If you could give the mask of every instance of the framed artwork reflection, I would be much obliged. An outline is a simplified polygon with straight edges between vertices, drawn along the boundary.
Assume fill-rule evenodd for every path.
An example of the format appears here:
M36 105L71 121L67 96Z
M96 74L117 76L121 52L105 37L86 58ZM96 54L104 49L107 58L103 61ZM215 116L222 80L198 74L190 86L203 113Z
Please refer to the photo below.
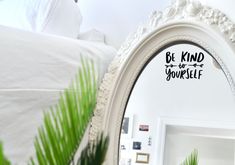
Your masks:
M128 139L132 138L132 134L133 122L133 116L126 116L123 118L121 130L121 134L122 138L130 138Z
M135 150L141 150L141 142L138 142L134 141L133 144L132 149Z
M136 153L136 163L141 163L148 164L149 162L149 158L151 156L147 153Z

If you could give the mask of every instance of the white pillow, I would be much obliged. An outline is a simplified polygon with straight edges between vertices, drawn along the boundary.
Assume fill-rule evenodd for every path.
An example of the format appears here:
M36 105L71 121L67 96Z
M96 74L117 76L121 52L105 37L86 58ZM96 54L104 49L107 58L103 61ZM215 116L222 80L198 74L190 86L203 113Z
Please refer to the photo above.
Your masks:
M102 32L95 30L97 29L93 29L91 30L83 33L79 33L78 38L79 39L89 41L98 42L105 43L105 36Z
M78 36L82 19L79 7L73 0L0 0L0 24L2 25L14 27L26 30L39 32L43 32L75 38Z
M49 12L46 19L45 20L41 30L39 30L39 31L47 33L59 35L68 37L75 38L78 36L80 30L80 26L82 21L82 18L79 7L74 1L75 0L59 0L52 2L54 3Z
M27 7L26 8L27 12L27 16L28 20L30 22L33 31L39 31L41 30L44 23L51 11L55 7L57 0L26 0L24 1L28 1Z

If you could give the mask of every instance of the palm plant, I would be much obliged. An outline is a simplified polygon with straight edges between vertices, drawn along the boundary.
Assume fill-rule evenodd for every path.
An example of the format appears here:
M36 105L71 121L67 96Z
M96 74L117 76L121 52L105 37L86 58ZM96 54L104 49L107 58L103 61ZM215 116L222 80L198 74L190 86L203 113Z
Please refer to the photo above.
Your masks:
M198 165L198 151L195 149L184 161L181 165Z
M77 161L77 165L100 165L105 161L105 157L108 147L108 141L109 141L108 137L105 137L105 139L102 133L97 139L95 143L89 143L82 152L81 155L80 159Z
M0 143L0 165L10 165L10 162L9 161L5 156L3 152L3 146L1 142Z
M49 165L68 165L74 162L74 156L78 148L89 122L96 104L97 82L97 78L93 63L94 62L82 59L82 68L79 70L75 80L68 89L65 90L61 95L58 104L50 108L50 111L44 114L44 122L43 126L39 128L38 135L35 141L36 159L31 158L31 164ZM103 139L103 135L96 144L92 144L91 150L89 145L83 153L82 156L92 156L101 154L105 154L107 149L107 138ZM81 158L82 160L86 160L85 158Z
M74 164L74 157L83 136L87 127L94 110L96 103L97 84L98 84L97 78L93 62L82 58L82 67L78 71L76 78L72 83L70 87L64 91L61 95L57 105L51 107L49 111L44 113L43 125L39 128L38 132L38 136L36 136L34 146L35 146L36 154L35 158L31 158L29 164L50 165L68 165L72 163ZM81 156L77 162L78 165L100 165L104 162L108 144L108 137L105 138L103 134L93 143L89 143L85 149L82 152ZM3 153L3 148L0 142L0 165L10 165L10 162L6 158Z

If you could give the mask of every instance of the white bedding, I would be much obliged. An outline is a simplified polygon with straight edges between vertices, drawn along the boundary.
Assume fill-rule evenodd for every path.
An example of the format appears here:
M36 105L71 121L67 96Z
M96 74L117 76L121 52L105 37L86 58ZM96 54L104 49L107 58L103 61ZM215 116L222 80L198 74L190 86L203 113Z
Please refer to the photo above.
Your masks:
M93 58L100 68L102 76L113 57L116 53L115 49L104 44L104 43L76 40L66 38L33 33L21 31L4 27L0 27L0 139L4 144L6 154L12 162L14 164L25 164L29 160L28 158L34 154L33 139L37 132L37 128L42 124L42 111L51 105L55 104L58 98L59 92L68 86L71 80L74 76L80 64L80 55Z

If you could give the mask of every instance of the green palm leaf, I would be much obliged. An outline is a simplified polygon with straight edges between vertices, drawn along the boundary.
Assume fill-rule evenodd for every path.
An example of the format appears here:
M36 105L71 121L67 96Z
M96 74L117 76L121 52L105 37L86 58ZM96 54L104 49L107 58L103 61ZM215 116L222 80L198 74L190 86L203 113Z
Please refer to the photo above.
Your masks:
M84 150L83 150L79 159L77 162L77 165L101 165L105 160L105 156L108 148L108 144L109 140L108 137L106 137L104 138L103 134L99 137L98 137L94 143L89 143Z
M195 149L184 161L181 165L198 165L198 151Z
M0 165L10 165L11 163L9 161L5 156L3 152L3 146L1 142L0 143Z
M43 126L39 128L37 137L34 144L36 152L36 160L31 158L31 164L50 165L63 165L70 164L73 160L75 154L78 148L85 131L87 127L95 106L96 105L97 77L95 71L93 62L86 60L82 59L82 66L79 70L75 80L71 83L73 84L61 94L58 104L52 107L51 107L50 111L44 114L44 121Z

